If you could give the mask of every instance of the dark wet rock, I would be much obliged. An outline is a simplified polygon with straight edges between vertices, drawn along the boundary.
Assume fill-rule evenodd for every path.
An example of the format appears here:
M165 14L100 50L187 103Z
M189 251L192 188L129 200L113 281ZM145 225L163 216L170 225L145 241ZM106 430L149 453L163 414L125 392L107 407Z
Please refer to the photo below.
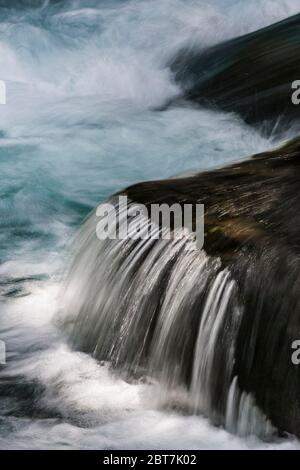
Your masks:
M300 13L283 21L241 37L230 40L207 49L201 50L200 46L181 50L170 64L176 82L180 84L183 91L183 98L204 106L239 113L248 124L260 124L260 129L268 134L282 132L286 129L300 117L300 111L299 106L293 104L291 98L293 91L292 82L300 79Z
M223 265L228 267L237 283L239 300L244 309L237 336L234 372L237 376L240 389L251 393L260 407L279 429L300 435L300 367L291 363L292 342L300 336L300 140L298 138L275 150L257 155L246 161L217 170L201 173L191 177L141 183L128 188L126 193L130 200L147 205L154 203L205 203L205 251L212 256L220 256ZM216 400L216 407L223 401L220 384Z

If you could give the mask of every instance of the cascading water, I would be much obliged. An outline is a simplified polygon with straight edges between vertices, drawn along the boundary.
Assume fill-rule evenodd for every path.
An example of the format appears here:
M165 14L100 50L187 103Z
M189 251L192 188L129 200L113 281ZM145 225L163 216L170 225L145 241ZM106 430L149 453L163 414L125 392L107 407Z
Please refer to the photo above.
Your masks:
M151 220L138 213L130 217L128 238L113 239L130 210L135 214L133 202L127 208L119 205L117 199L112 199L112 212L116 211L116 225L107 230L107 220L97 217L98 211L89 218L82 228L76 241L77 251L64 288L62 318L76 347L93 355L97 360L107 362L129 377L149 376L158 379L165 397L163 401L168 402L168 392L180 387L185 390L182 406L190 411L206 415L216 424L220 424L241 435L254 434L266 437L275 432L270 422L257 407L252 397L239 392L236 377L234 377L235 343L243 308L236 295L237 287L228 269L222 269L220 259L208 257L204 250L198 250L192 233L172 234L168 241L161 236L162 228L157 228L158 236L154 238L155 232L150 230ZM151 238L145 237L149 233L153 234ZM114 219L109 212L107 218Z
M230 269L222 266L219 258L185 248L194 241L188 235L179 240L98 240L95 230L96 214L92 215L80 230L75 249L75 258L65 283L64 278L69 259L68 243L92 209L111 195L134 183L215 167L273 147L273 143L233 114L186 106L157 111L180 92L167 65L182 47L198 44L203 48L273 23L299 12L299 0L255 0L248 2L233 0L104 0L28 1L0 0L0 79L6 82L6 105L0 105L0 287L1 301L0 340L6 343L6 365L0 365L0 448L20 448L168 448L299 448L299 442L293 438L276 439L270 444L248 434L271 436L271 425L258 409L252 394L240 389L234 368L236 334L244 313L236 279Z

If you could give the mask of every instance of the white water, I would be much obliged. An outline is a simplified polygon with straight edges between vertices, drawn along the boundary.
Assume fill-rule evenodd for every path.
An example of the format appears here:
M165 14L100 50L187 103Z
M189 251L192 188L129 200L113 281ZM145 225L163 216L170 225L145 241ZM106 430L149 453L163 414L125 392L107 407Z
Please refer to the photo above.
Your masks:
M69 240L91 208L113 192L140 180L160 178L190 170L212 167L272 147L273 143L264 139L234 116L195 109L174 109L161 113L152 110L177 92L164 63L184 44L194 41L207 45L253 30L298 12L300 4L295 0L241 2L168 0L102 2L77 0L57 10L45 1L44 9L22 11L0 7L0 79L7 80L7 106L0 106L0 194L0 277L1 307L0 338L6 342L8 352L7 365L0 368L0 448L270 448L299 448L298 442L292 438L267 444L253 437L239 438L213 426L202 416L185 416L161 399L157 386L149 381L128 384L108 371L106 365L100 365L88 355L71 350L53 320L61 301L59 296ZM241 397L241 413L248 408L249 397ZM181 402L181 390L174 390L172 400Z

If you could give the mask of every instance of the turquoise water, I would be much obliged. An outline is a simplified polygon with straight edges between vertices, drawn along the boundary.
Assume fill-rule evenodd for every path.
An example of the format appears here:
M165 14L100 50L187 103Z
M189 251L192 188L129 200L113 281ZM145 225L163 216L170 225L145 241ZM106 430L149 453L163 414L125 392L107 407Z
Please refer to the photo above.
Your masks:
M61 2L26 2L41 6L23 8L16 2L0 2L0 79L6 81L8 104L0 106L0 286L1 301L0 338L7 346L7 364L0 367L0 448L145 447L238 448L271 446L289 448L299 446L294 439L267 445L254 438L240 439L212 426L202 417L184 416L163 402L155 383L125 383L87 355L71 350L55 322L63 294L61 284L68 261L69 246L76 230L92 208L114 192L137 181L162 178L186 172L219 166L274 146L274 142L265 139L256 131L246 126L237 116L188 107L157 111L160 106L179 92L165 64L184 44L197 43L202 47L253 30L298 12L298 1L287 0L277 1L216 1L187 0L91 1L76 0ZM169 403L180 401L181 391L176 391Z

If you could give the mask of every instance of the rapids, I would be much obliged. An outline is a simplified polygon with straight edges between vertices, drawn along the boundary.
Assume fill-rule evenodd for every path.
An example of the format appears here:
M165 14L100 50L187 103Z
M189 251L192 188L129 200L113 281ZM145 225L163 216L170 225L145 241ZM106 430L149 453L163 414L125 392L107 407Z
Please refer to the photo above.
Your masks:
M6 343L7 363L0 366L0 447L5 449L20 448L153 448L226 449L265 448L288 449L300 448L293 436L283 439L270 437L270 424L254 404L252 398L237 389L235 380L226 384L228 395L226 422L216 427L209 412L212 385L209 380L211 350L218 337L218 321L209 344L199 341L211 327L212 318L222 320L223 311L216 308L221 299L224 307L234 300L235 285L228 272L203 254L196 260L192 251L187 259L174 244L159 245L144 268L148 276L141 289L130 288L122 306L117 301L118 297L110 297L116 321L129 302L128 323L146 309L149 316L153 314L154 304L145 304L155 283L165 283L163 264L157 268L158 257L173 263L175 251L189 270L186 278L178 268L170 279L171 287L161 311L160 325L149 372L133 361L134 374L130 378L112 370L109 360L117 367L126 361L125 349L136 359L143 351L137 334L134 344L124 331L125 342L107 343L96 317L91 296L89 314L94 336L83 336L83 345L75 330L72 343L68 330L74 328L67 314L61 318L66 301L72 314L92 289L95 277L88 283L94 253L86 249L75 268L82 270L82 283L75 287L78 303L63 279L72 258L73 238L92 209L112 194L131 184L216 167L273 147L275 142L248 126L236 115L188 106L156 111L180 91L166 63L184 46L197 43L205 47L257 29L300 12L298 0L254 0L250 2L234 0L114 0L18 1L0 0L0 79L6 82L7 104L0 106L0 290L1 298L0 339ZM176 363L161 362L162 354L170 356L182 314L195 299L189 289L191 279L202 287L208 278L202 274L208 267L215 279L209 279L217 297L203 296L205 316L198 332L197 350L207 359L205 371L197 362L189 372L192 382L190 397L176 374ZM110 332L115 326L105 317L108 311L104 296L127 286L105 271L105 263L99 261L99 274L104 271L103 295L97 298L103 307L102 316ZM106 354L91 355L89 342ZM147 318L138 318L138 325L147 330ZM162 371L162 380L152 373L152 369ZM135 283L145 274L141 269ZM106 353L113 346L113 358ZM199 402L198 386L203 392ZM111 262L112 273L117 267Z

